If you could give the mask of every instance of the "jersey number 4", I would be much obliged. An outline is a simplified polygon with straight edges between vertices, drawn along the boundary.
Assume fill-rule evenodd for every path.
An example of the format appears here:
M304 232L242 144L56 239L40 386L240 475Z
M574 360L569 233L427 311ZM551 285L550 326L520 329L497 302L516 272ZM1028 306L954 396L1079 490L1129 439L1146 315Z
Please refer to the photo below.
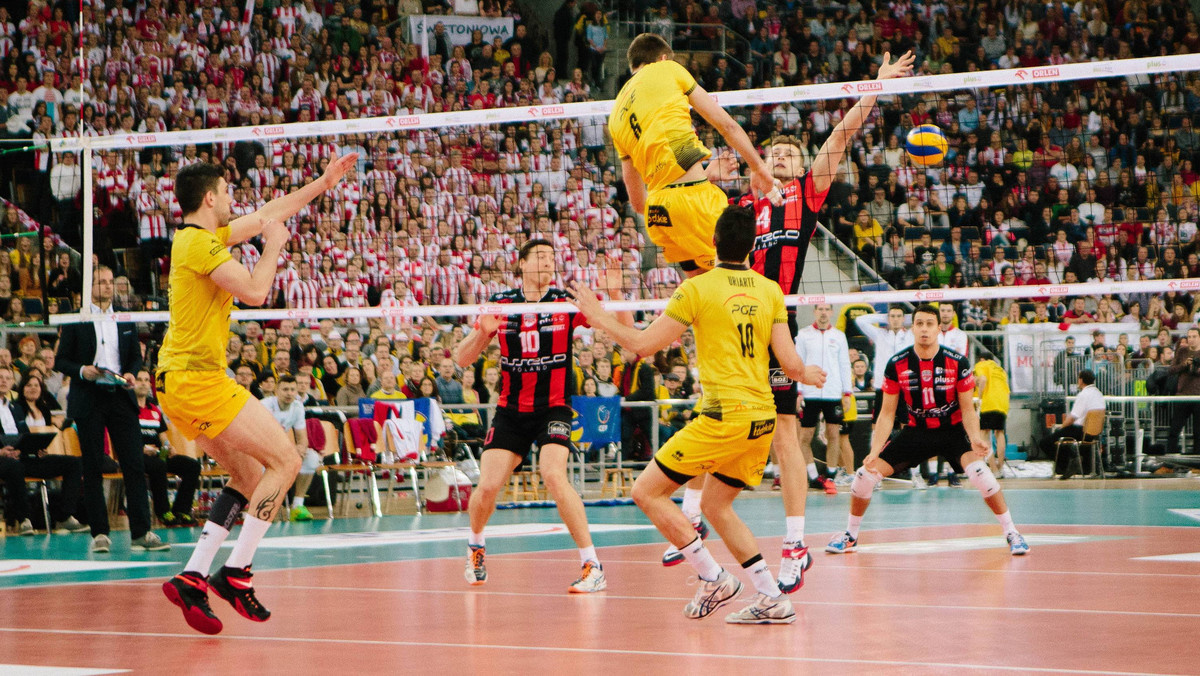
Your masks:
M743 323L737 325L742 356L748 358L754 358L755 354L755 345L753 325L749 323Z
M632 132L636 139L640 140L642 133L642 129L638 121L635 113L631 113L628 119L629 125Z

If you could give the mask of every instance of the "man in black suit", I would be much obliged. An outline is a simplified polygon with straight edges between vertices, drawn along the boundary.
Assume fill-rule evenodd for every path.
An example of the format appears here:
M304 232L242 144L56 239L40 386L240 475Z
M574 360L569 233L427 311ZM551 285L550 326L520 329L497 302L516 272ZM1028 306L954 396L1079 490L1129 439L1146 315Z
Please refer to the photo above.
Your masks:
M67 415L76 421L82 450L84 504L93 536L92 553L108 553L111 547L107 509L103 488L104 434L106 430L123 475L132 546L135 551L162 551L171 548L152 531L137 406L132 389L135 373L144 367L136 328L133 323L97 322L65 325L61 330L55 366L72 379L67 401ZM98 265L93 276L91 312L100 315L113 313L114 282L112 269ZM107 383L101 378L105 371L122 375L129 386Z

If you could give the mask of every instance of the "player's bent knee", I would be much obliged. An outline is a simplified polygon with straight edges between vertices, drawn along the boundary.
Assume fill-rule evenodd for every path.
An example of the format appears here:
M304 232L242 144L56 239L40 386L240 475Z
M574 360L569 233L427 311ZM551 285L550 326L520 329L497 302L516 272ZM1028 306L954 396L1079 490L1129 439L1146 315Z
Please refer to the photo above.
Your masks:
M851 494L855 497L866 500L871 499L875 487L882 479L876 473L868 471L861 466L855 473L851 485Z
M977 488L985 499L990 497L1000 492L1001 488L999 483L984 461L976 461L971 463L964 468L968 478L972 485Z

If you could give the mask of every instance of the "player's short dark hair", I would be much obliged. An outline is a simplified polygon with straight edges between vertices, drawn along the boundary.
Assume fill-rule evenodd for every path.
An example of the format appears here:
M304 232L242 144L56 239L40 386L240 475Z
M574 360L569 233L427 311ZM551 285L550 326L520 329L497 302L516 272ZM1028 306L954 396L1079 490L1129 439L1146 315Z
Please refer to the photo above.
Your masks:
M755 214L752 208L731 205L727 207L717 219L714 231L714 241L718 260L733 263L740 263L746 260L753 247L756 233L755 226Z
M1090 369L1084 369L1080 371L1078 376L1080 381L1085 385L1091 385L1095 383L1095 375Z
M198 162L184 167L177 172L175 182L175 194L184 215L196 212L199 208L207 192L216 192L220 181L225 175L224 168L210 163Z
M928 303L924 303L916 307L913 313L914 323L917 314L922 313L933 315L936 318L940 319L939 309L933 305Z
M553 244L548 240L540 238L535 238L526 241L520 248L518 258L518 260L525 260L532 250L534 248L538 246L545 246L553 248Z
M634 38L627 49L627 59L631 70L636 69L643 65L655 62L664 54L669 56L673 55L673 50L663 37L657 34L645 33Z
M892 310L898 310L902 312L902 313L906 311L903 305L897 303L889 304L888 311L889 312Z
M292 374L288 373L284 373L278 377L277 382L278 385L289 383L296 383L297 379Z

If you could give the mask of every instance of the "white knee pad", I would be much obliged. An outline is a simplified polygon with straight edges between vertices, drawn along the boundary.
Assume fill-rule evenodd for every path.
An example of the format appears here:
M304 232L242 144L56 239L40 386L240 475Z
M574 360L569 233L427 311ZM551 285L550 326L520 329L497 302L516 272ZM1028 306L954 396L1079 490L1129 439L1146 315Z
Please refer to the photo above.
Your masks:
M851 494L856 497L867 500L871 499L876 485L881 481L881 477L877 473L868 471L861 466L855 473L851 485Z
M971 484L978 489L984 498L991 497L1000 491L1000 485L984 461L975 461L965 467L965 471Z
M299 474L305 474L310 475L314 474L321 464L321 455L313 449L308 449L303 460Z

